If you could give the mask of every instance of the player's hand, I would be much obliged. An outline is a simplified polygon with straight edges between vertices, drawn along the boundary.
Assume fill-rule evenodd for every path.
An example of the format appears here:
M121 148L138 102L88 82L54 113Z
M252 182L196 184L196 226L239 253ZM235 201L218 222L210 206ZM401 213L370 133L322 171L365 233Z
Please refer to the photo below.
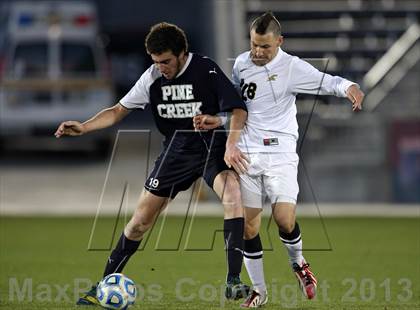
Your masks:
M193 124L196 131L201 130L209 130L217 128L221 126L222 125L222 121L220 117L206 114L202 114L200 115L196 115L193 119Z
M364 98L364 94L359 88L357 85L351 85L347 90L347 97L352 103L352 107L353 111L362 110L362 103Z
M79 136L84 134L85 133L85 129L83 124L79 122L75 121L68 121L61 123L55 133L55 137L58 138L65 135L70 136Z
M226 149L224 159L226 164L229 168L233 167L238 174L241 174L246 173L249 163L249 159L235 146L237 145L226 145Z

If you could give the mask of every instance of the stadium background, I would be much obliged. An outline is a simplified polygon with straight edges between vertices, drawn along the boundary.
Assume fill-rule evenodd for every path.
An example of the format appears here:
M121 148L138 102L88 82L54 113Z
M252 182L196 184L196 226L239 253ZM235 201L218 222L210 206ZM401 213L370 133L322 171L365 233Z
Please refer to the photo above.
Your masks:
M243 1L239 0L163 1L155 2L96 0L102 41L105 45L115 91L115 101L122 97L151 62L144 50L144 37L152 24L162 21L173 22L183 28L188 35L191 51L210 56L229 74L235 56L248 48L248 24L252 18L267 10L272 10L281 22L285 39L283 50L309 60L321 70L346 77L360 84L366 95L363 111L354 115L345 99L328 97L297 96L298 118L304 142L301 146L299 213L308 229L307 248L315 258L314 268L333 281L335 277L316 265L328 260L328 267L341 268L337 260L355 259L365 266L356 270L351 265L345 274L356 277L359 286L364 276L375 279L376 290L389 277L393 284L406 277L412 280L413 297L400 301L393 285L391 302L387 303L386 295L376 298L370 303L348 303L349 309L384 307L414 309L419 302L420 252L420 77L419 27L420 7L419 1L403 0L312 0ZM78 277L85 276L93 280L101 267L114 230L118 231L133 207L147 172L160 148L159 136L150 117L150 111L133 113L119 126L108 131L112 143L108 151L100 153L83 151L86 141L74 141L71 152L52 136L55 128L50 128L51 137L36 134L2 142L0 164L0 233L1 289L0 306L12 309L30 307L26 299L20 305L10 300L10 279L16 277L21 285L26 276L38 283L70 283L75 276L69 271L84 264L77 273ZM222 214L214 195L198 183L194 190L180 195L168 211L166 221L168 235L162 227L159 236L164 235L158 248L180 249L186 236L205 236L206 243L221 223L214 217ZM60 249L64 244L68 245L66 252L72 259L67 271L58 272L56 276L43 276L33 271L49 262L48 251L53 247ZM4 1L0 2L0 60L7 45L4 23L8 16L7 6L15 1ZM285 267L285 258L281 248L274 246L275 250L267 255L268 271L275 270L275 262L282 259L284 268L279 277L292 280ZM168 268L177 268L176 263L200 270L200 265L192 258L175 259L189 252L174 252ZM328 308L342 309L341 301L346 292L343 283L345 276L339 275L335 280L341 288ZM142 276L133 265L127 270L137 282L155 281L156 274ZM208 224L208 231L194 234L193 215L211 216L196 222ZM336 252L342 243L347 249L332 261L322 253ZM56 269L67 260L55 252L51 259ZM268 217L265 247L275 233ZM147 308L172 307L164 302L149 302ZM145 248L146 259L133 258L136 263L157 258ZM175 283L183 272L170 272L169 283ZM213 279L216 269L210 269L201 276ZM38 307L64 308L48 301ZM28 249L38 263L33 264L23 249ZM213 256L220 261L218 266L223 269L223 253ZM223 274L220 270L217 279L208 280L218 284ZM194 310L194 303L178 303ZM299 299L297 306L312 307ZM195 240L197 247L211 248ZM219 236L213 245L222 247ZM189 227L184 236L179 228ZM210 261L208 253L199 259ZM88 244L90 248L103 251L85 251ZM199 308L210 308L205 301ZM65 307L70 307L71 301L64 301ZM78 251L82 253L76 258L71 256ZM379 276L385 267L389 272ZM321 300L316 307L324 308Z

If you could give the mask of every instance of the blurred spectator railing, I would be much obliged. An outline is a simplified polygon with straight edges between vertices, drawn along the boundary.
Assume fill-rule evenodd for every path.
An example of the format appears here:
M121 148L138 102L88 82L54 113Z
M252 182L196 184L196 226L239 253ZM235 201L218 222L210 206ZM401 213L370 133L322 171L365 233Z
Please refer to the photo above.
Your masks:
M387 95L420 59L420 52L418 42L420 38L420 28L418 24L413 24L393 45L369 71L365 76L363 80L363 84L369 95L366 99L365 106L368 111L373 111L383 100Z
M302 58L329 58L327 73L344 76L359 83L363 81L364 76L406 30L420 19L420 2L410 0L390 1L368 0L370 1L346 0L320 1L316 0L279 0L275 1L263 0L246 1L244 16L248 24L257 16L268 10L272 11L278 18L282 26L282 31L285 38L284 50Z

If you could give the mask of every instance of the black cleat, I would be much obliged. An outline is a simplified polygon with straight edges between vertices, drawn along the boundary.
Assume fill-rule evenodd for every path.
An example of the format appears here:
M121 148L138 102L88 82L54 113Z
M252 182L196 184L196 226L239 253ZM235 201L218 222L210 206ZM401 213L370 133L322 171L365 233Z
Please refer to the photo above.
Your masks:
M250 291L250 287L246 284L242 283L239 277L236 277L226 283L225 294L226 299L234 300L238 300L238 299L247 297Z
M92 286L92 288L81 297L80 297L76 303L76 305L81 306L89 306L100 305L100 304L96 296L98 282L96 285Z

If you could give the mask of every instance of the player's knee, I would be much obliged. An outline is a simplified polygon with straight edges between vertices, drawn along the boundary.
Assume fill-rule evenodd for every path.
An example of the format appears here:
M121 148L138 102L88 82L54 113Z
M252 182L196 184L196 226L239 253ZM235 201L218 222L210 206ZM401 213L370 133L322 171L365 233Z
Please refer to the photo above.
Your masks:
M244 239L248 240L252 239L257 236L257 235L259 232L259 228L251 223L246 223L245 221L244 232Z
M289 222L283 222L279 223L279 230L284 233L292 233L292 230L293 232L295 226L295 222L287 221Z
M238 181L234 176L230 175L229 174L225 181L224 188L222 198L222 202L225 207L236 209L240 209L242 206L240 190L239 182Z
M228 205L224 205L224 218L227 219L243 217L243 210L241 206L239 205L232 205L226 204Z

